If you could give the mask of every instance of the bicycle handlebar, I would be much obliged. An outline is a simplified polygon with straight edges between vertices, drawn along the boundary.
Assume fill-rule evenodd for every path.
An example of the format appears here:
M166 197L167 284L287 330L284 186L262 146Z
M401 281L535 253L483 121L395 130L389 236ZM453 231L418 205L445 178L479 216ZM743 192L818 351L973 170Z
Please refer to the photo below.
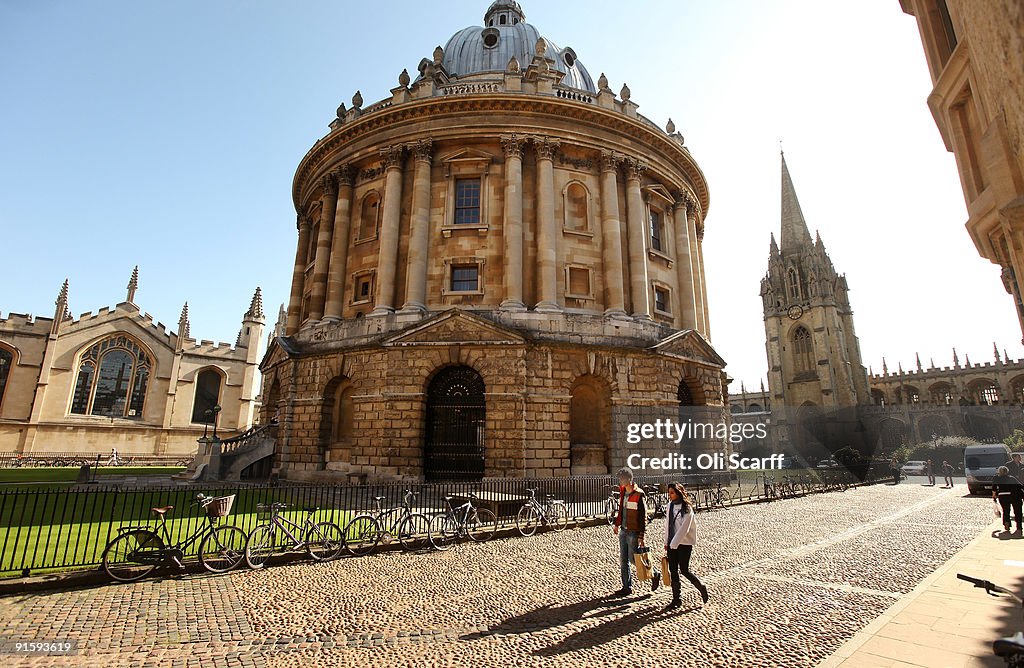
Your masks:
M976 588L983 588L990 596L997 596L1001 594L1009 596L1019 604L1024 604L1024 601L1013 592L990 581L977 578L958 573L956 578L970 583Z

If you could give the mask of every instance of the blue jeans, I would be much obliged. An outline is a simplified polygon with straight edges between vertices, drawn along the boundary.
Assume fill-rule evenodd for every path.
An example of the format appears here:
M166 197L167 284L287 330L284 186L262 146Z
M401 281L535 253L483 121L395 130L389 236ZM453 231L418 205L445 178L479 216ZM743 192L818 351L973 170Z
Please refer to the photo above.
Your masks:
M623 589L631 589L632 580L630 566L634 561L634 557L638 544L638 536L637 532L625 530L620 528L619 535L620 561L621 580Z

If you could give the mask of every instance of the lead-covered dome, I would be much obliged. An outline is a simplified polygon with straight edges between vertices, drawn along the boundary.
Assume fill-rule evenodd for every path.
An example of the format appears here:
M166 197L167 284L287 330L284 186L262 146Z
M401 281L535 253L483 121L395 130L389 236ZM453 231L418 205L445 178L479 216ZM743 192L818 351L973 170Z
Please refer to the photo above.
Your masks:
M573 88L596 93L596 88L590 75L571 48L561 48L545 37L532 25L525 21L525 14L516 0L496 0L488 9L484 18L484 26L472 26L461 30L448 40L444 48L443 66L449 75L460 78L484 73L504 71L512 57L516 58L523 67L528 66L536 52L538 40L543 39L546 49L545 56L554 61L554 68L565 75L561 84Z

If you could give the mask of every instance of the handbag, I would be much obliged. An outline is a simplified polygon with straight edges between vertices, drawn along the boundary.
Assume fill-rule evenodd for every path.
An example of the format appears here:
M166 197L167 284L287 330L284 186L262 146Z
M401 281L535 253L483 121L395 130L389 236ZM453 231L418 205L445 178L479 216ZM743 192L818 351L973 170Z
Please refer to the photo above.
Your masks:
M650 548L645 546L637 548L634 554L634 559L637 572L637 578L641 581L650 580L652 576L652 570L650 558Z
M662 583L667 586L671 585L671 578L669 570L669 562L667 556L663 556L661 560L661 567Z

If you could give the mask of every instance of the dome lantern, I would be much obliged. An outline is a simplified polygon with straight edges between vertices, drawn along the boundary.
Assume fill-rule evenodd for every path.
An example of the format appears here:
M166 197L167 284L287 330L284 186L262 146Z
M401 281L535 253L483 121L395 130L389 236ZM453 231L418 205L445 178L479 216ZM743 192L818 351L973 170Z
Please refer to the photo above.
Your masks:
M525 14L517 1L513 0L495 0L490 6L485 14L484 21L484 26L491 27L502 25L514 25L525 21Z

